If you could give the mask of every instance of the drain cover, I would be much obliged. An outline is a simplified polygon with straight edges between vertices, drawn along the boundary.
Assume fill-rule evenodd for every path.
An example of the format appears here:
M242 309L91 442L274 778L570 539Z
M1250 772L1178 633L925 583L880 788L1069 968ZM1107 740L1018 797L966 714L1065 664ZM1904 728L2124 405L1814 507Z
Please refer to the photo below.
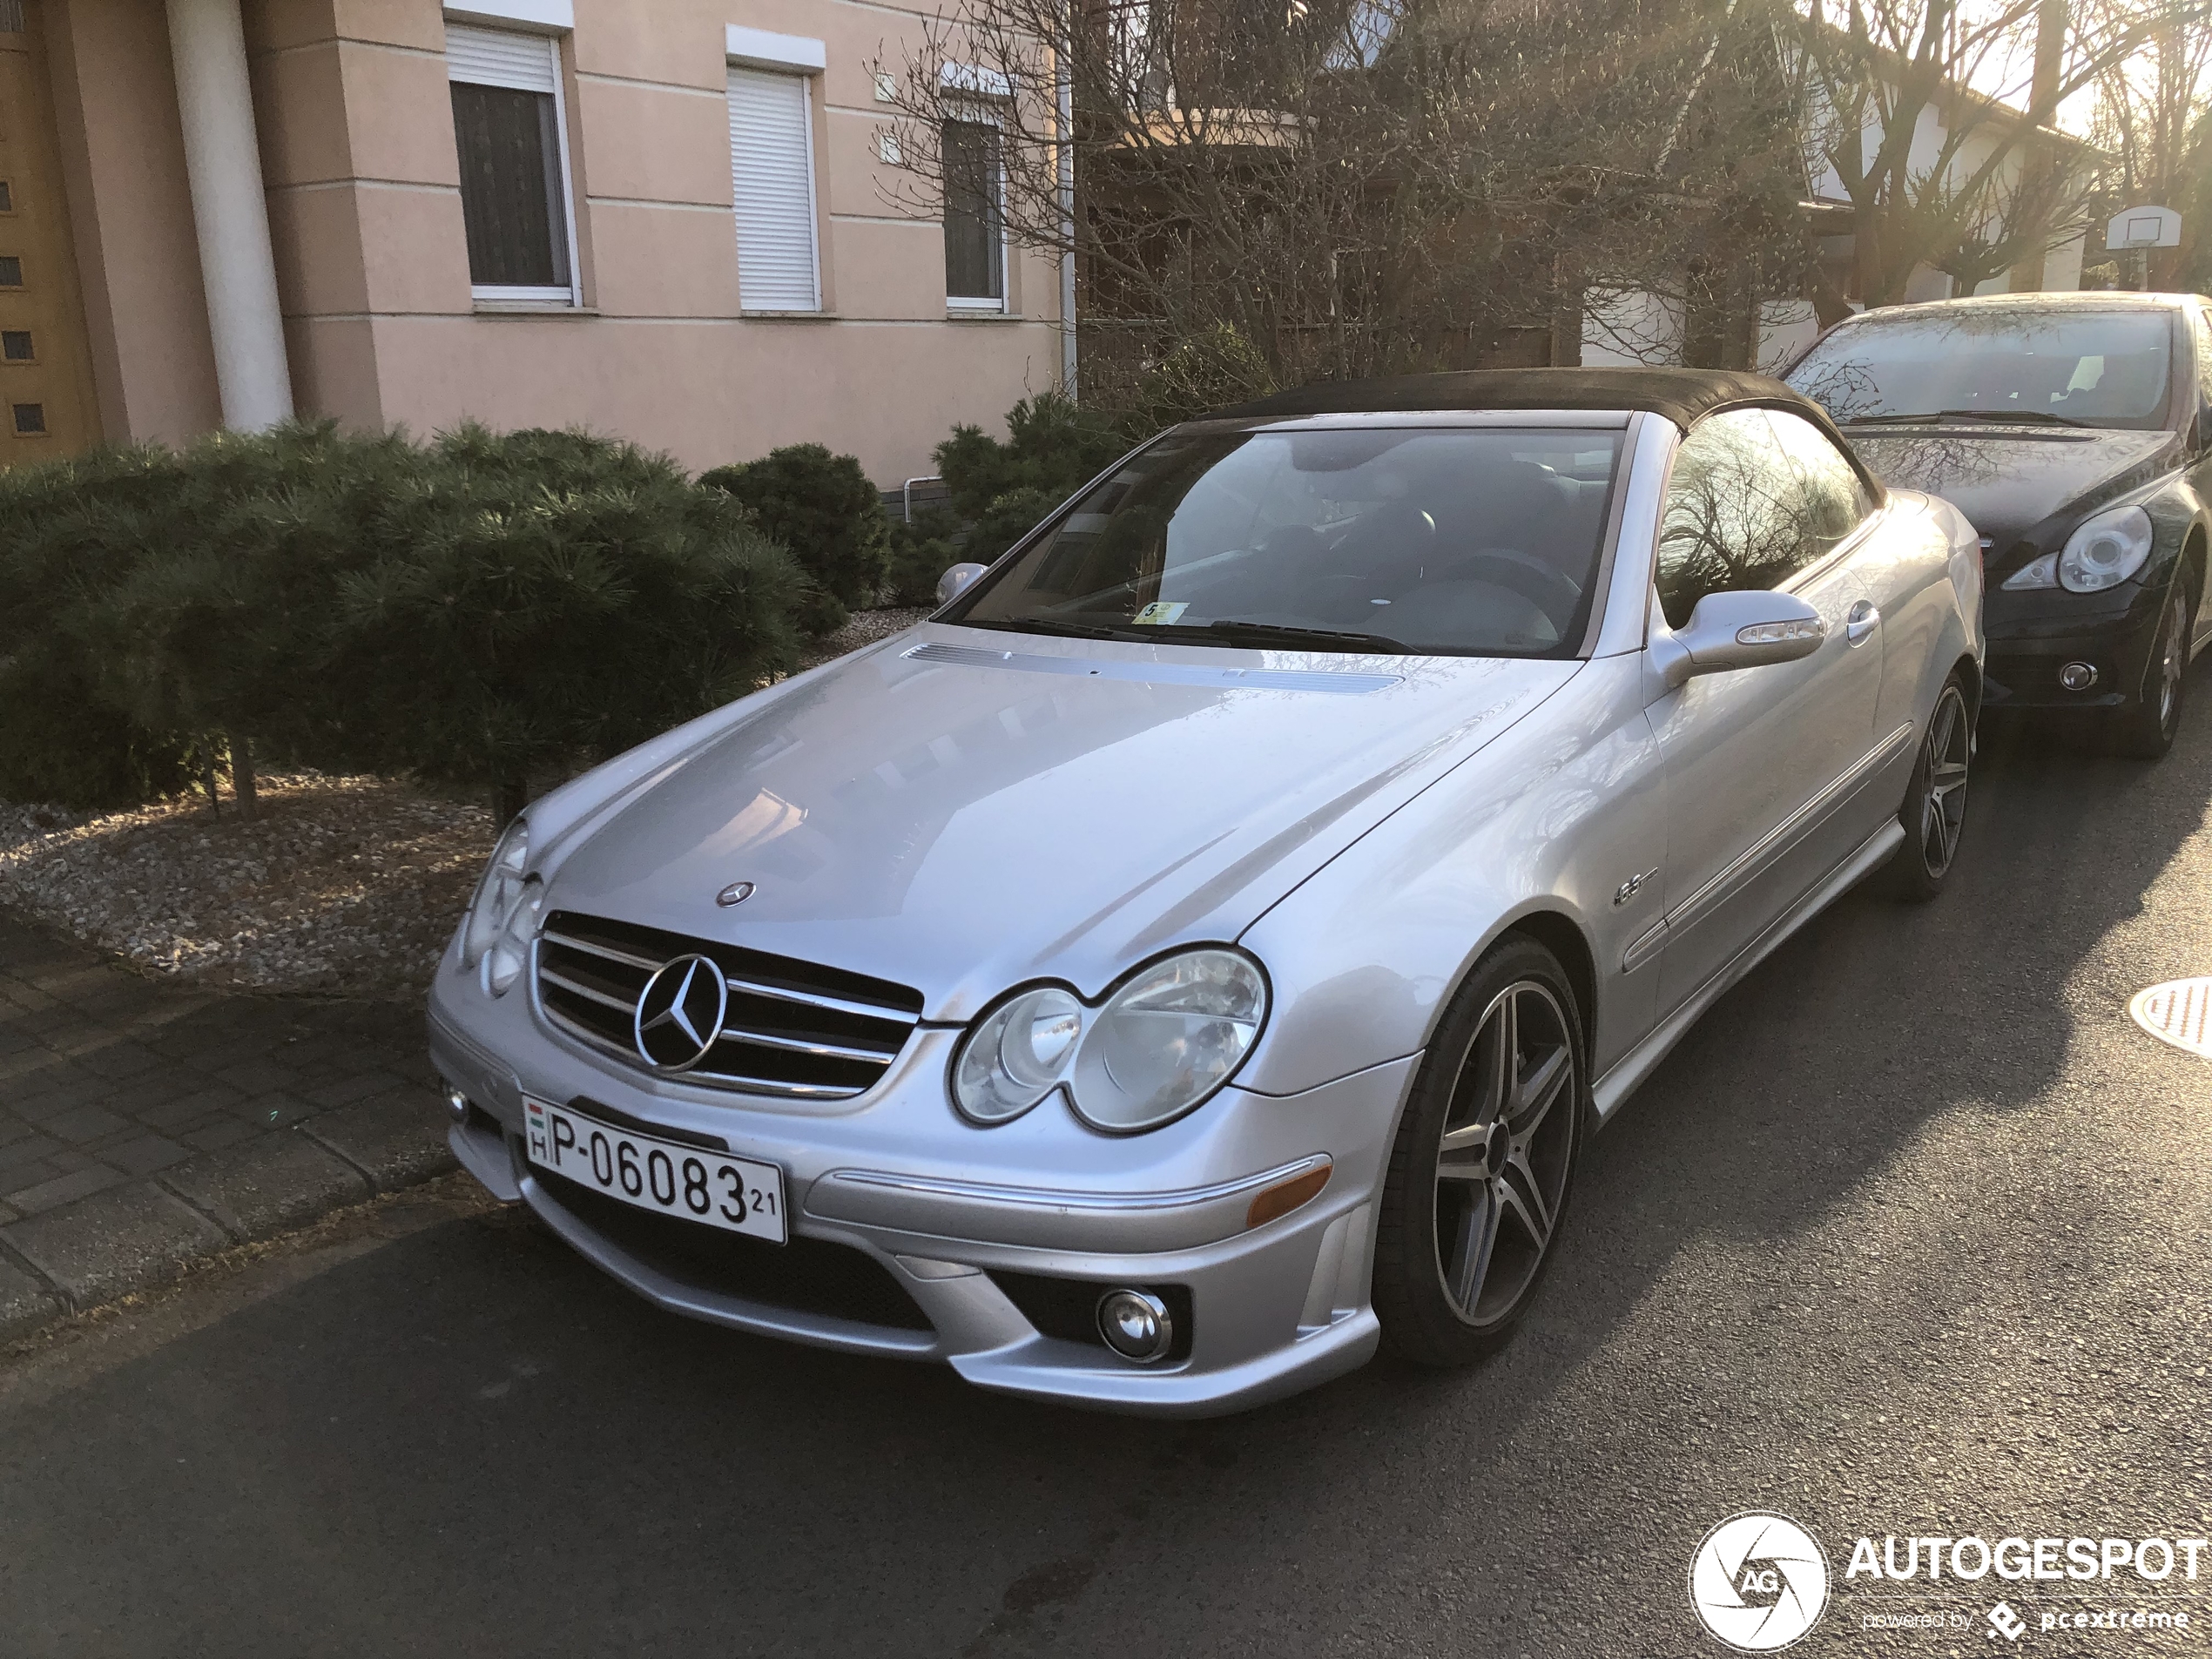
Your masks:
M2212 975L2163 982L2138 992L2129 1001L2129 1015L2146 1031L2162 1041L2200 1057L2212 1059Z

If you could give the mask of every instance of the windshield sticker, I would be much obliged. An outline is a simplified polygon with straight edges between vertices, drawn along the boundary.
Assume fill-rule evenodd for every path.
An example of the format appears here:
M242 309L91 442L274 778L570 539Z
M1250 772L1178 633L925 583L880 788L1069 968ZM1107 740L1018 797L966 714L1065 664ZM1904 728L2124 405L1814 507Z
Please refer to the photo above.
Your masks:
M1132 619L1136 624L1170 625L1176 623L1189 607L1188 602L1155 602L1143 606Z

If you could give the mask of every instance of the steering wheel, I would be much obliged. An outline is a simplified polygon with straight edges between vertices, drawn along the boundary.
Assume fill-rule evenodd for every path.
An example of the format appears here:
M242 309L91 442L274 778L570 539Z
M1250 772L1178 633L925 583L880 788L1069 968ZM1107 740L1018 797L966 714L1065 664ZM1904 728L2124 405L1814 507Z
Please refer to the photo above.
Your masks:
M1582 589L1548 563L1510 549L1485 549L1453 562L1448 568L1449 579L1480 579L1517 593L1544 611L1562 633L1581 602Z

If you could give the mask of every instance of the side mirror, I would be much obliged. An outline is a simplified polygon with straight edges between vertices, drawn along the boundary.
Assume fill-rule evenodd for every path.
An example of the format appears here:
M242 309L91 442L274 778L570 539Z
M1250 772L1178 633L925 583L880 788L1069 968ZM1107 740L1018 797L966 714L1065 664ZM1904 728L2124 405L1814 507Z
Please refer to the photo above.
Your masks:
M1661 651L1662 637L1655 635L1654 644L1669 689L1676 689L1696 676L1797 660L1815 653L1827 635L1827 624L1810 604L1794 595L1766 590L1713 592L1699 601L1684 628L1673 633Z
M988 567L981 563L963 562L951 566L940 577L935 590L936 603L941 605L949 603L986 571Z

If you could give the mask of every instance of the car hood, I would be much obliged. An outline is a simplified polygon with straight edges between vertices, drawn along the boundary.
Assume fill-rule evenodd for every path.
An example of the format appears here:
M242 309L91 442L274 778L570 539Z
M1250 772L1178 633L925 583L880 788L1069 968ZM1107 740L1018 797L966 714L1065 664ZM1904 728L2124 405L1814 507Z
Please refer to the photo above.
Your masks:
M1961 425L1884 435L1866 428L1847 429L1853 447L1876 474L1890 485L1940 495L1959 509L2000 554L2046 520L2073 507L2084 511L2155 473L2163 454L2175 443L2175 434L2164 431L2022 430Z
M1575 661L1366 657L1071 641L927 624L739 705L725 729L571 838L550 861L546 908L611 917L863 972L919 988L928 1020L964 1020L1007 987L1039 975L1064 979L1092 996L1125 968L1181 941L1231 939L1322 863L1560 688L1581 666ZM755 884L752 895L725 909L715 896L738 880Z

